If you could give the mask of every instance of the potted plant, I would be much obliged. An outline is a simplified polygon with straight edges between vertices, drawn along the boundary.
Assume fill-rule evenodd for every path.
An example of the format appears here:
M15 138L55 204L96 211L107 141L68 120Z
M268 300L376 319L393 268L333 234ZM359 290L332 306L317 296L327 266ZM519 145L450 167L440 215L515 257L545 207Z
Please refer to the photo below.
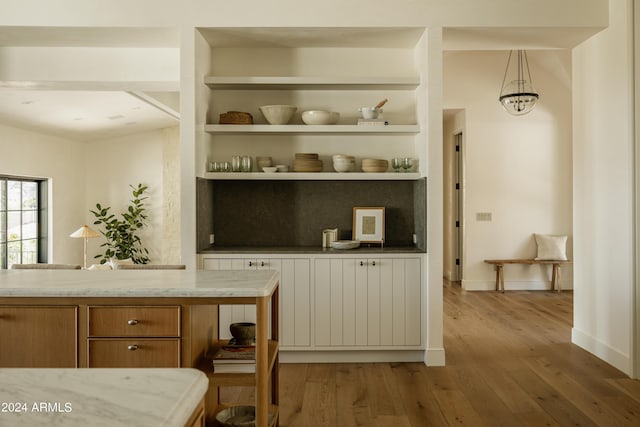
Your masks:
M106 248L104 253L94 256L103 264L113 258L121 260L130 259L137 264L145 264L149 262L148 251L142 244L141 240L137 233L146 225L145 221L147 217L145 213L144 201L148 198L144 195L148 187L140 183L135 187L131 185L133 197L126 211L120 214L121 218L109 212L110 207L103 207L100 203L96 203L96 210L89 211L96 216L95 224L104 226L104 231L100 230L107 240L100 246Z

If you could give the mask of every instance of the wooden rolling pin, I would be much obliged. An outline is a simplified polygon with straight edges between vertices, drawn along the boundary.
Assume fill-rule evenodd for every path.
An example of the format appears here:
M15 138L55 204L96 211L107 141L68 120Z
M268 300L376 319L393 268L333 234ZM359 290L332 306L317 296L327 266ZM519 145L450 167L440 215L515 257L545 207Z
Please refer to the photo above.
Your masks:
M388 99L386 98L384 99L378 103L375 107L377 109L382 108L382 106L386 104L388 101Z

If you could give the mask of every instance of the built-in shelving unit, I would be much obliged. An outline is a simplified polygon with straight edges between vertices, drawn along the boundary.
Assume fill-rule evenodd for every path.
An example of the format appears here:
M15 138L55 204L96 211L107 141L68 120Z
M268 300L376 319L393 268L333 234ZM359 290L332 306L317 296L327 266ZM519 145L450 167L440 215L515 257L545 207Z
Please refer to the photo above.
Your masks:
M274 134L368 134L372 135L377 134L418 134L420 129L418 125L294 125L275 125L263 124L245 125L209 124L204 126L205 132L216 134L253 134L257 133Z
M413 90L421 83L418 77L343 77L320 76L316 77L296 76L283 77L277 76L205 76L204 83L212 89L225 90Z
M207 172L204 177L208 179L219 180L383 180L387 181L398 180L414 180L420 177L419 173L413 172L406 173L400 172L369 173L361 172L349 172L345 173L329 172L278 172L274 173L254 172L249 173L219 172Z
M420 66L423 44L424 28L350 28L337 30L330 28L299 29L293 28L200 28L202 39L198 78L203 84L197 88L197 113L202 127L197 140L196 158L197 176L210 179L271 180L275 179L368 180L418 179L426 175L421 169L426 163L426 95L422 92L425 76ZM284 174L247 173L242 175L206 172L206 164L211 161L229 161L233 155L272 156L274 164L291 164L296 152L317 152L325 162L322 174L291 173ZM360 173L360 161L365 158L390 159L394 157L410 157L418 160L418 170L401 178L388 174ZM260 105L293 104L299 109L288 125L271 125L266 123L259 110ZM389 125L358 125L359 108L375 105L384 98L389 99L382 116ZM309 108L340 112L340 119L336 125L304 125L300 114ZM330 157L335 153L356 156L356 173L340 174L333 173ZM253 125L218 124L220 114L238 110L253 115Z

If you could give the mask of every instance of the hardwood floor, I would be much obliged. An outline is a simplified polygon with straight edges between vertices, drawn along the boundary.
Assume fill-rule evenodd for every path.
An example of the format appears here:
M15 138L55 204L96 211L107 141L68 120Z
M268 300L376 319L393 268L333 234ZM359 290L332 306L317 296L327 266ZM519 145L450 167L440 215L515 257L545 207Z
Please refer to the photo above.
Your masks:
M281 426L293 427L350 426L396 427L421 426L640 426L640 383L569 342L572 322L572 294L536 291L482 292L463 292L459 286L447 284L444 291L444 339L447 367L427 367L420 363L328 364L282 364L280 377L281 410ZM235 398L242 397L242 392L236 392Z

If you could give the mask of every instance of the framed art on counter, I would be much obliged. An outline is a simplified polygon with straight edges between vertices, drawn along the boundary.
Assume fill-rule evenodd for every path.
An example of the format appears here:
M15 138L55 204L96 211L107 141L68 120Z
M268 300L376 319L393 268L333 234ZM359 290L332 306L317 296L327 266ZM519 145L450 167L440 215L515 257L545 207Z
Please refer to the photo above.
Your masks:
M365 243L378 243L383 244L385 236L385 207L353 207L353 239Z

